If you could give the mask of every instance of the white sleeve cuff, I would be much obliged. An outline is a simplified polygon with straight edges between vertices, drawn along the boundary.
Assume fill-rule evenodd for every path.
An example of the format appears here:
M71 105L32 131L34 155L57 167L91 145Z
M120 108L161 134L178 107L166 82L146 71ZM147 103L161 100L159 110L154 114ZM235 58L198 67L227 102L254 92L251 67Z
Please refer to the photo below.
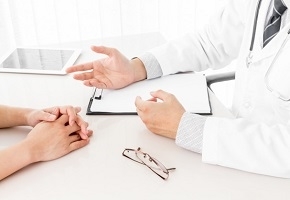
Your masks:
M153 54L146 52L148 53L146 53L142 55L137 57L143 62L143 63L146 69L147 75L147 79L151 79L159 77L161 77L163 74L161 67L158 61Z
M176 138L176 141L175 141L177 145L189 150L199 153L202 153L203 139L203 131L206 119L208 119L206 117L195 114L193 114L189 112L185 112L182 117L180 122L179 125Z

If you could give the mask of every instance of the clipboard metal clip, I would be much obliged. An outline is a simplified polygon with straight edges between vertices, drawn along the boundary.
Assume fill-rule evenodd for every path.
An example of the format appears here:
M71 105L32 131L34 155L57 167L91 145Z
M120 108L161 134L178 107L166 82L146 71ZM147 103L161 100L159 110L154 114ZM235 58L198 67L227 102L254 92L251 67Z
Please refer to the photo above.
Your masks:
M93 93L92 98L93 98L97 100L101 100L102 99L103 89L95 88Z

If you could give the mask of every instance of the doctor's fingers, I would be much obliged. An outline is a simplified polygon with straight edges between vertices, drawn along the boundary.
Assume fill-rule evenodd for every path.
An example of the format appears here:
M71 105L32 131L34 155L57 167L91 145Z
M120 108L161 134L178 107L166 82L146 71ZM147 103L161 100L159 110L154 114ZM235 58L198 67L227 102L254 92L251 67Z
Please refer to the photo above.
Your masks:
M140 97L136 97L135 103L136 109L138 115L141 119L146 125L148 127L150 127L152 123L153 121L154 123L154 118L159 114L157 113L162 113L162 111L164 108L164 107L163 103L159 102L151 101L143 101Z
M74 79L79 80L88 80L93 78L94 76L94 75L93 71L89 71L89 72L80 73L78 74L74 74Z
M151 101L146 101L142 100L140 96L137 96L135 100L135 105L137 110L144 112L145 112L153 105L151 104L156 102Z
M91 46L91 48L94 52L104 54L110 57L115 54L119 52L117 49L104 46Z
M85 80L83 82L83 84L89 87L95 87L101 89L105 89L107 88L107 84L95 78L87 80Z
M156 117L156 112L154 111L154 107L152 110L151 106L147 106L143 107L143 110L138 109L138 106L136 109L138 115L147 128L149 130L153 133L158 133L158 127L161 125L157 122ZM155 105L157 105L156 102Z
M69 73L81 71L85 71L93 69L93 62L89 62L87 63L76 65L74 65L66 69L66 72Z
M175 95L172 94L164 91L162 90L156 90L158 91L154 91L150 93L152 97L153 96L155 98L161 99L163 101L175 100L176 99Z

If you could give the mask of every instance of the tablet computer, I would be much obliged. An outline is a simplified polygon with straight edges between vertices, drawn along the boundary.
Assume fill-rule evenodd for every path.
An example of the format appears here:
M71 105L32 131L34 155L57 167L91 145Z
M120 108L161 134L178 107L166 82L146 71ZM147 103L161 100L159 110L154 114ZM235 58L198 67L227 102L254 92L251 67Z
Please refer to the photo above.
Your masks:
M81 52L81 49L67 49L33 48L19 47L21 48L16 48L9 52L0 59L0 72L21 73L47 74L65 75L66 73L65 69L74 64Z

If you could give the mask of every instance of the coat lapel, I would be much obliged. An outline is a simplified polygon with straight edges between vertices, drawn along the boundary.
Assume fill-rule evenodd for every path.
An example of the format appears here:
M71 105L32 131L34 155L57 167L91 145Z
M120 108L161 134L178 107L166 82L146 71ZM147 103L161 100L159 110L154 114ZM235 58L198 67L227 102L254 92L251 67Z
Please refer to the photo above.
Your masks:
M261 60L269 57L272 56L278 52L286 38L288 34L290 27L290 23L289 23L279 31L279 33L268 43L266 47L258 49L256 49L254 53L253 62L257 62Z
M264 29L266 16L269 8L269 3L271 2L267 3L265 2L261 7L259 15L257 28L255 40L254 54L252 62L257 62L261 60L269 57L277 53L284 41L288 34L288 30L290 29L290 23L289 23L281 29L277 35L268 43L266 47L262 48L263 37L263 33Z

